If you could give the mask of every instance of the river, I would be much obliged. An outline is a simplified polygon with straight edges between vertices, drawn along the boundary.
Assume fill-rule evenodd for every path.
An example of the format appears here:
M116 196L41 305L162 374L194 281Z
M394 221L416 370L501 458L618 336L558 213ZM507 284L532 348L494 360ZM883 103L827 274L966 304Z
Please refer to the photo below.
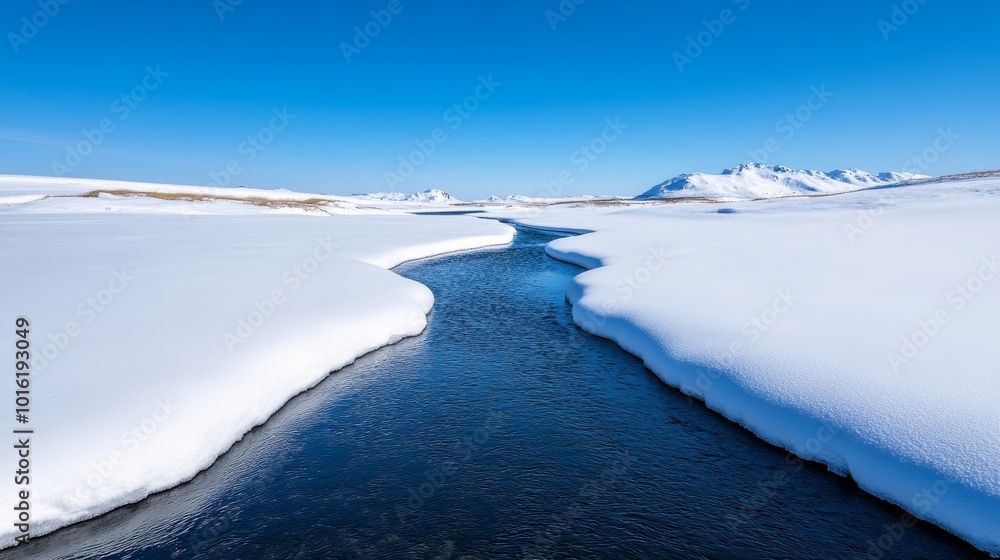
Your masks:
M573 323L564 295L566 283L582 269L546 257L543 247L554 235L522 229L511 246L443 256L402 265L395 271L430 287L437 299L426 333L367 355L294 400L189 483L1 554L0 559L35 558L173 559L177 558L276 559L361 558L464 560L495 558L904 558L949 559L982 557L964 542L928 524L900 525L901 510L861 492L853 482L788 455L659 381L642 363L610 342L581 332Z

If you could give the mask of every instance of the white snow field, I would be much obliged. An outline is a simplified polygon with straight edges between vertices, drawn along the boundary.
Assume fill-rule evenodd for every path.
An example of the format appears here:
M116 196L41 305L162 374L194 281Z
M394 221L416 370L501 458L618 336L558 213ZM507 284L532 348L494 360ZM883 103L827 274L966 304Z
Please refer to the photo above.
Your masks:
M122 190L144 192L196 195L214 197L243 198L295 201L319 199L331 202L350 202L352 198L293 192L286 189L264 190L239 187L235 188L188 186L144 183L79 178L64 178L33 176L0 175L0 204L13 204L51 197L79 195L97 190L117 191Z
M369 351L421 332L434 299L428 288L386 270L404 261L447 252L509 243L513 228L493 221L462 217L415 216L376 210L360 210L345 202L273 206L225 201L187 201L128 196L58 197L100 189L249 197L253 199L307 201L315 196L293 193L0 176L0 306L4 311L8 360L14 360L16 316L30 319L31 362L29 424L16 424L13 411L2 420L4 429L30 428L30 531L33 538L188 481L293 397ZM0 506L10 514L17 494L12 473L0 480ZM8 521L0 525L0 547L10 547L21 532Z
M828 173L816 171L794 170L786 167L751 163L724 170L721 174L694 173L681 175L654 187L636 198L640 200L685 198L696 198L720 201L752 200L805 195L842 193L866 188L891 185L914 179L926 179L926 176L900 172L869 173L855 169L833 171Z
M658 376L772 443L854 478L862 488L950 531L994 555L1000 554L1000 221L1000 176L979 179L930 181L832 196L723 204L687 203L621 208L556 207L502 212L503 216L537 227L591 233L558 239L546 248L551 256L592 269L579 275L568 289L575 321L586 330L613 340L642 359ZM890 533L875 546L890 546L900 536Z

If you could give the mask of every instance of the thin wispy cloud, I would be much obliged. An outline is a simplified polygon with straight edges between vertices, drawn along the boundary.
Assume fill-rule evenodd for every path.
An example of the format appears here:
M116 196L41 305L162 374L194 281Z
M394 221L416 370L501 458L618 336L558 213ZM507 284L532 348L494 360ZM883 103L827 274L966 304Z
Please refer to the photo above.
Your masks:
M11 129L0 128L0 141L4 140L14 142L37 144L56 146L64 146L68 141L39 134L34 132Z

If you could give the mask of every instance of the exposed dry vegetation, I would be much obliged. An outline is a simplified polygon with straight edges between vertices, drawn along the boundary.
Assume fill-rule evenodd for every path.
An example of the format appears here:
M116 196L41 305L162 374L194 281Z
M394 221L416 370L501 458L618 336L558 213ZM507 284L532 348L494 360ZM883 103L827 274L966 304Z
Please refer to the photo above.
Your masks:
M84 198L96 198L102 194L117 196L142 196L162 200L196 202L211 202L222 201L242 203L271 208L293 208L317 211L321 211L323 206L330 204L336 204L332 201L318 198L312 198L301 200L286 200L257 197L222 196L197 193L185 193L150 191L136 191L121 189L113 190L94 190L77 196Z
M957 174L943 176L934 178L935 181L947 180L970 179L994 177L1000 176L1000 170L991 170L989 171L982 171Z

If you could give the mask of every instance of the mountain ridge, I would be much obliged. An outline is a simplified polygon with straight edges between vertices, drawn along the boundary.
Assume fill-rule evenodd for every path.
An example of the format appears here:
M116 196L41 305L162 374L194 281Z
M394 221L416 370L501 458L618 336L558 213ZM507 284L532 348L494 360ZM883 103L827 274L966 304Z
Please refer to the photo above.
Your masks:
M856 169L839 169L828 172L808 170L795 170L784 166L750 163L723 170L720 174L698 173L686 173L659 184L637 196L635 200L656 200L686 198L698 198L716 200L750 200L802 195L833 194L880 186L887 186L911 180L929 178L923 175L901 172L889 172L871 173Z

